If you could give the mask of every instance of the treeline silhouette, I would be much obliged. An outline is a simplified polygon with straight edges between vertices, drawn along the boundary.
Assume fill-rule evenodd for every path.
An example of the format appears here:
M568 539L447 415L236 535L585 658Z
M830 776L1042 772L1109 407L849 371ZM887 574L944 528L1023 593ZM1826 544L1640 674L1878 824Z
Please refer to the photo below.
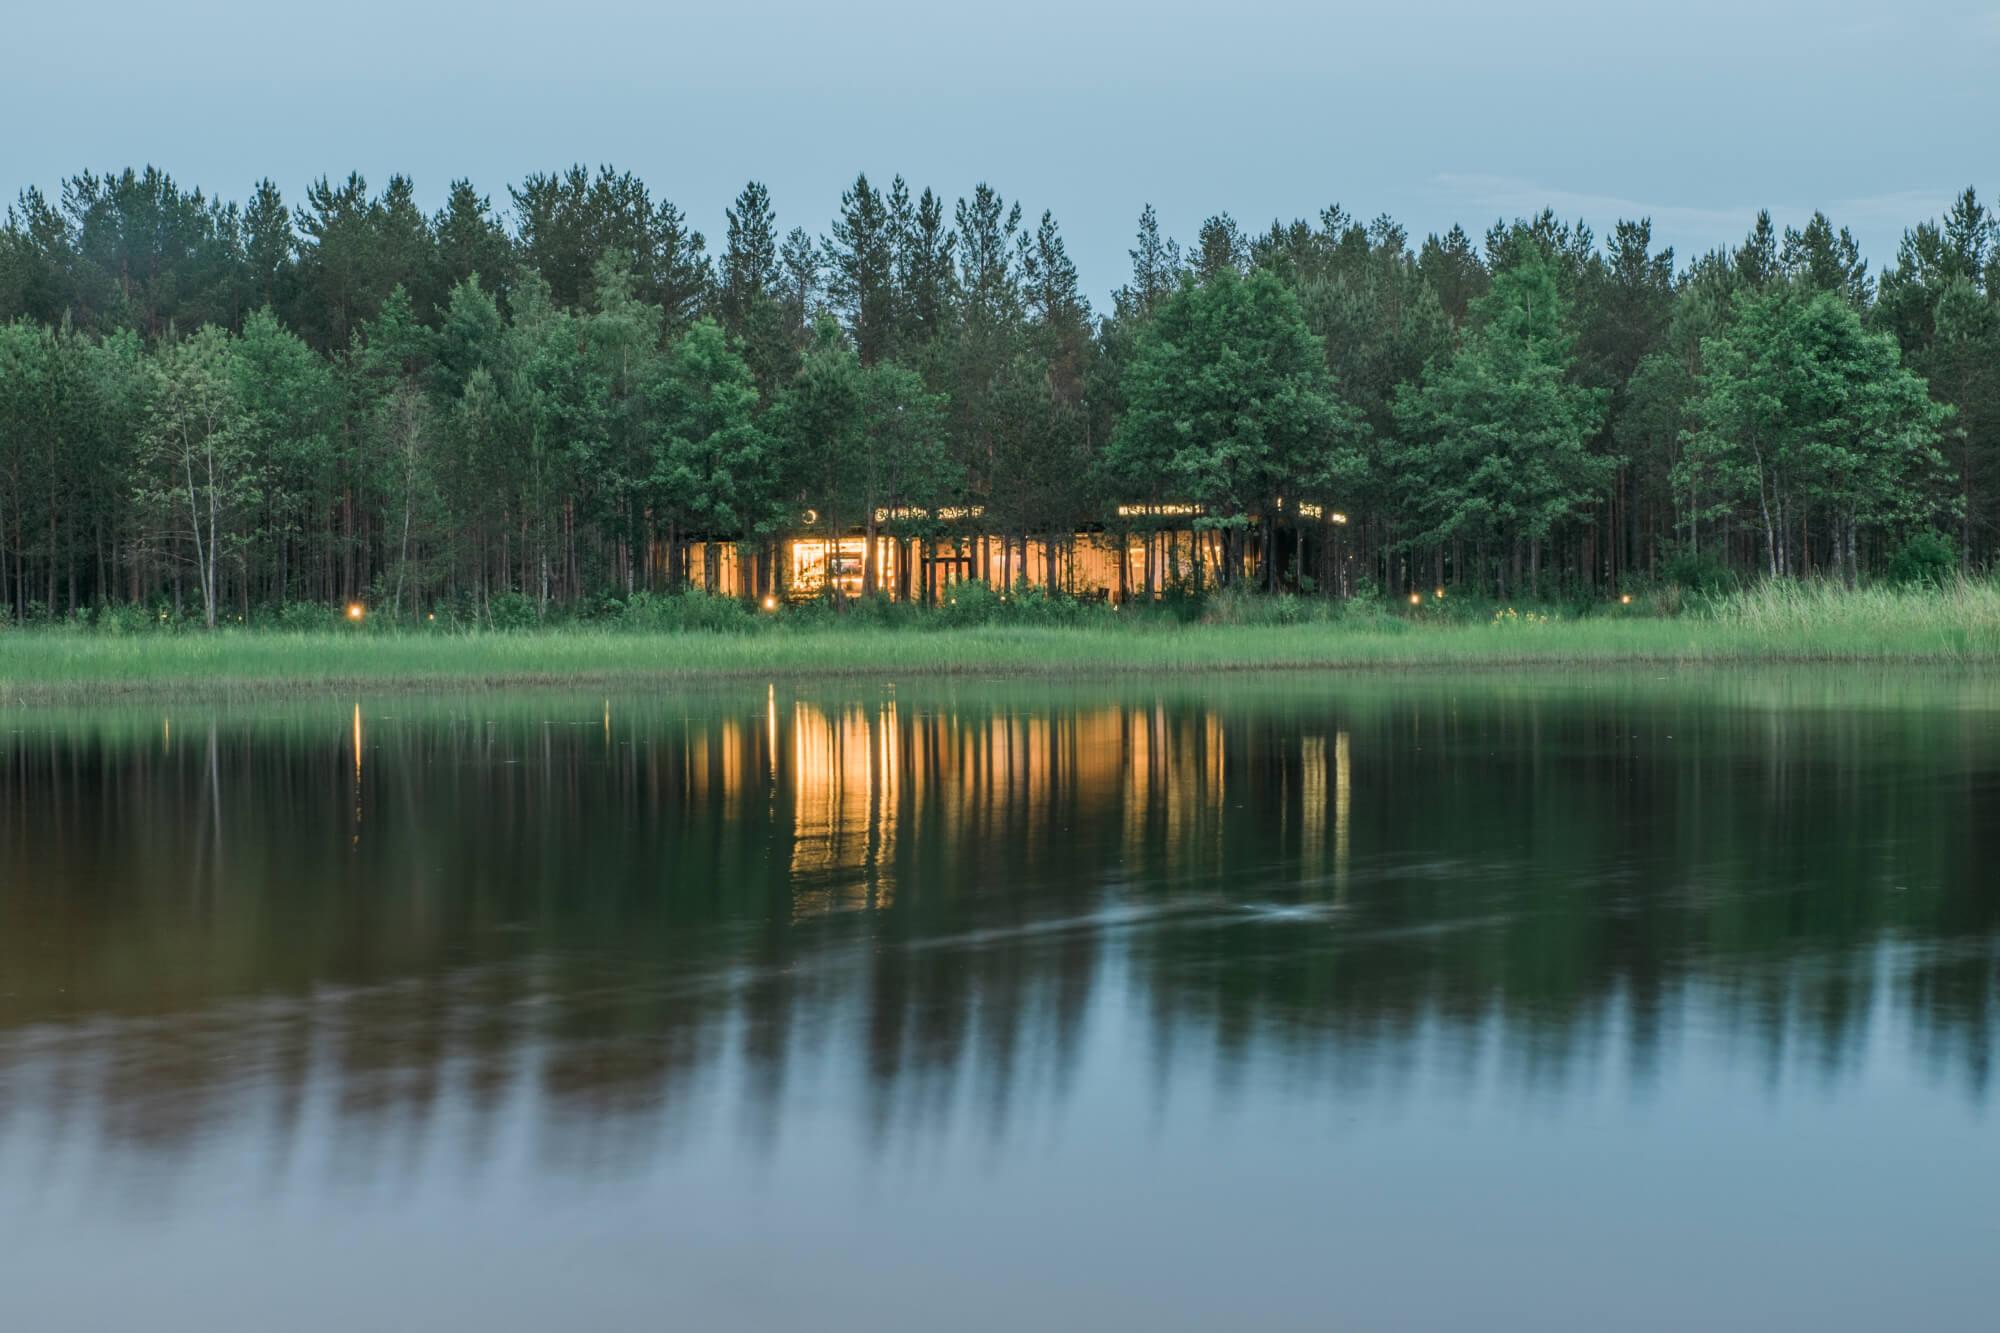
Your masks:
M678 207L612 167L531 175L499 205L463 179L427 214L408 178L319 180L294 204L266 179L240 205L188 189L153 168L71 177L53 197L24 190L0 230L0 581L15 619L57 618L122 603L222 621L360 597L395 615L502 621L607 612L638 591L718 586L723 548L740 548L738 590L782 591L777 542L799 531L894 543L928 572L943 553L1026 551L1098 543L1119 552L1116 595L1155 596L1170 582L1243 580L1332 596L1445 585L1506 596L1602 594L1653 579L1706 587L1739 575L1924 576L1991 563L2000 500L2000 255L1993 216L1968 189L1941 219L1913 225L1892 264L1873 274L1849 233L1818 213L1794 230L1761 214L1741 245L1678 262L1643 220L1619 220L1606 237L1550 214L1415 240L1387 216L1364 222L1340 209L1254 231L1219 213L1183 248L1146 209L1110 311L1092 309L1052 214L1032 215L984 184L962 199L859 176L825 229L783 225L763 184L745 186L713 251ZM929 574L880 589L867 559L862 594L937 595Z

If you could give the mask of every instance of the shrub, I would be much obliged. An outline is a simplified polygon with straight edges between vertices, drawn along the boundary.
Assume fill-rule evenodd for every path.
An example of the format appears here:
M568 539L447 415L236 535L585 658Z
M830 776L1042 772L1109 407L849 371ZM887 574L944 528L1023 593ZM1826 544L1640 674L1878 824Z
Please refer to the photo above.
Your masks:
M1958 550L1951 540L1933 530L1925 529L1912 534L1897 551L1889 562L1888 575L1893 582L1904 585L1941 586L1949 580L1958 568Z
M754 628L757 622L755 614L741 602L732 598L711 596L698 590L690 589L677 593L659 594L637 591L626 598L617 612L616 623L625 628L643 631L671 631L698 630L712 632L742 631Z
M323 631L331 627L336 617L332 608L316 603L286 603L278 608L275 619L279 628L290 631L301 632Z
M873 595L850 600L843 611L851 625L871 627L890 627L899 625L908 620L911 609L908 605L894 602L884 593L878 592Z
M1320 617L1315 604L1287 591L1264 596L1241 583L1223 589L1207 600L1205 612L1201 618L1204 623L1244 626L1257 625L1292 625Z
M1715 596L1732 591L1737 585L1736 577L1713 557L1675 548L1668 551L1663 568L1664 581L1684 592L1700 596Z
M939 610L945 623L954 626L984 625L998 620L1003 603L998 596L984 580L970 579L949 586L944 604Z
M1183 576L1178 570L1170 568L1161 590L1160 607L1180 623L1192 623L1200 619L1205 613L1210 594L1202 579L1191 574Z
M488 599L488 620L493 629L504 630L522 629L534 626L538 620L534 603L523 594L515 591L509 591Z
M122 637L144 632L153 628L159 622L142 607L127 603L99 606L95 616L95 624L99 631L113 637Z
M1060 590L1052 594L1041 585L1030 583L1024 579L1018 582L1001 609L1001 619L1013 623L1040 624L1070 624L1079 621L1094 604L1085 602Z

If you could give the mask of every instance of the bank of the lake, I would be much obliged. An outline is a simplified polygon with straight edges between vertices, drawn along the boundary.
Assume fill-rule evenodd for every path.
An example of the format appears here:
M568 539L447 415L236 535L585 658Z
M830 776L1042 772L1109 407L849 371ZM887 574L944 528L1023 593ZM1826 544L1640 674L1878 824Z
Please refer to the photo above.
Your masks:
M14 629L0 632L0 700L27 703L158 693L216 698L367 688L457 689L531 685L625 685L750 677L1104 676L1141 673L1409 668L1597 667L1623 663L1732 664L1887 662L1962 664L2000 660L2000 589L1982 582L1942 590L1893 592L1772 587L1675 614L1518 612L1454 619L1428 607L1407 616L1373 612L1290 624L1180 623L1098 615L1067 625L1001 624L948 628L773 621L744 632L638 632L608 625L535 631L442 633L369 629L315 632L252 630L112 635L65 629Z

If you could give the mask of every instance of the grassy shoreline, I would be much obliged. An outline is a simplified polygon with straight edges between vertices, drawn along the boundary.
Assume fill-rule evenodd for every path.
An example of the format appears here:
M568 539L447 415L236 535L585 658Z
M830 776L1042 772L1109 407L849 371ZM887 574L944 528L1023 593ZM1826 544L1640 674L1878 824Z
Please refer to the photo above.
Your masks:
M664 687L707 680L950 677L1072 678L1256 671L1317 671L1874 663L1962 665L2000 662L2000 587L1965 582L1939 591L1847 591L1773 584L1677 615L1613 614L1571 618L1502 612L1496 620L1371 612L1288 625L1095 621L1065 626L998 625L958 628L770 625L753 632L639 631L593 628L487 633L221 631L210 633L111 635L60 629L0 631L0 703L77 702L135 696L217 699L372 690L475 690L536 686Z

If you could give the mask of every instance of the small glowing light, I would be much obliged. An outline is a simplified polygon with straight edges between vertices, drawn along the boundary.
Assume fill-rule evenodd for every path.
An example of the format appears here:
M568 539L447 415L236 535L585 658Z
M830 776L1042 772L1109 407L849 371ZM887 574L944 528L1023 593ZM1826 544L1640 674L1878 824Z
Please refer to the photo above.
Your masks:
M1445 591L1441 586L1435 590L1434 596L1439 599L1442 599L1445 595Z
M435 620L435 613L431 613L427 615L427 620L431 621Z
M767 611L775 610L776 602L774 597L767 595L763 600L763 608Z
M357 603L355 604L350 604L347 610L348 617L352 620L359 620L364 614L363 607Z
M1632 600L1630 594L1621 595L1621 604L1630 604L1631 600Z
M1410 597L1410 601L1412 605L1419 605L1421 602L1421 598L1420 594L1412 593Z

